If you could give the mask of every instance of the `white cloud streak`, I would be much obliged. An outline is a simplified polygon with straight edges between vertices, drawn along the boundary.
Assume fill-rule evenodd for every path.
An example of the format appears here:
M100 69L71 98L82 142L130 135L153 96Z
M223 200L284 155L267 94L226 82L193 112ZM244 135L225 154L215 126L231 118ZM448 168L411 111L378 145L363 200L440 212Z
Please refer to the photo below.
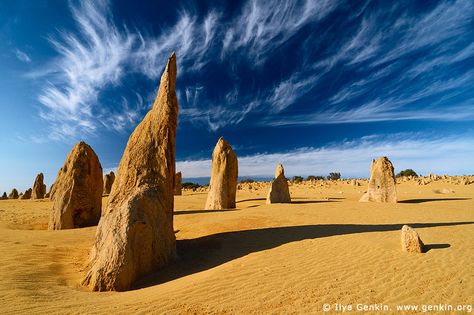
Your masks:
M409 167L421 174L432 172L439 174L464 175L467 171L470 175L474 173L474 165L471 158L474 153L474 138L471 134L453 137L435 138L423 138L415 134L400 134L388 137L370 136L356 140L343 142L319 148L300 148L290 152L266 154L258 154L249 156L239 157L239 176L272 176L277 163L283 163L287 176L304 175L326 175L330 172L336 171L341 173L344 177L368 177L369 173L371 160L383 156L388 156L394 165L396 173ZM186 178L201 177L209 177L211 172L211 160L199 160L197 161L177 161L177 169L181 171Z
M337 92L326 100L318 98L314 99L313 111L302 114L281 116L270 114L260 122L264 125L277 126L372 122L398 120L424 120L447 121L470 120L474 119L474 103L473 98L455 101L451 98L471 92L474 73L468 69L460 73L451 74L449 67L474 56L474 47L471 41L466 40L466 32L470 32L474 13L474 5L471 1L459 0L454 3L447 1L442 2L431 11L415 18L404 15L396 16L394 21L386 17L394 12L372 12L364 17L359 27L354 34L341 43L335 43L340 47L332 52L327 58L317 61L313 66L327 74L338 66L338 71L355 71L358 81L349 81L341 86ZM295 104L296 100L310 91L303 89L291 99L287 98L285 108ZM413 58L411 63L402 60L407 56L418 53L424 49L423 58ZM299 81L286 87L288 91L298 87ZM438 100L432 101L437 95L443 95ZM362 74L367 74L367 78L359 79ZM312 87L317 86L319 80L315 80Z
M54 71L53 80L43 90L38 99L45 108L41 111L41 117L51 122L54 126L49 137L57 140L74 137L79 134L90 134L95 132L98 122L94 109L97 105L100 92L107 87L117 85L122 77L126 61L131 51L135 37L127 33L122 33L113 23L107 11L107 1L84 1L78 6L71 6L72 13L78 27L80 36L62 30L60 39L51 38L50 42L60 55L54 62L57 66Z
M212 103L208 100L201 96L200 92L194 92L194 95L187 93L188 102L192 104L199 103L203 103L207 105L206 108L192 107L187 108L185 107L180 109L180 115L187 121L191 121L195 124L200 124L208 127L210 130L215 131L225 126L238 124L239 123L247 117L245 116L261 105L256 101L250 101L244 104L244 100L238 98L238 90L234 89L226 94L222 99ZM221 118L225 116L225 120Z
M180 72L186 71L189 65L189 70L197 71L203 67L207 62L205 55L213 43L220 17L218 13L212 11L204 17L203 21L199 21L187 12L182 12L178 20L175 25L167 29L162 30L161 35L156 38L150 37L145 37L139 33L139 44L133 52L130 57L135 70L146 75L150 78L155 79L161 75L163 64L170 52L175 51L180 58L178 61L180 64Z
M152 79L158 78L162 71L164 59L175 49L180 56L189 56L180 59L183 65L194 58L192 67L196 70L206 64L202 56L210 46L215 32L218 15L214 12L209 13L201 24L187 13L183 13L171 29L163 31L162 35L157 38L146 37L139 32L131 34L125 26L121 29L114 24L107 0L93 1L86 0L77 5L71 5L72 14L78 28L78 34L61 30L59 38L50 38L51 43L59 55L50 65L50 71L35 71L31 75L35 77L45 76L50 80L44 87L38 99L43 106L40 111L40 117L51 123L50 138L54 140L65 140L79 136L94 134L101 125L120 131L133 125L139 120L142 113L138 110L143 109L143 99L138 98L138 103L131 109L126 99L122 99L122 111L112 111L99 103L100 95L105 90L119 86L126 72L131 73L141 73Z
M239 77L235 77L234 87L211 98L202 84L181 87L179 94L184 122L207 126L212 132L229 125L239 124L253 114L260 116L257 123L271 126L412 119L447 120L470 120L473 104L465 100L461 105L450 99L466 90L473 78L472 72L448 76L444 69L472 57L474 53L472 41L467 42L463 36L472 25L474 5L470 0L458 0L454 2L442 1L430 11L415 17L402 12L396 4L383 12L374 11L366 12L368 1L347 16L347 21L357 24L336 40L330 40L327 46L317 46L328 36L323 29L313 33L295 52L305 56L295 67L292 73L284 74L270 85L258 87L251 91L243 90ZM105 125L110 129L122 131L139 120L145 107L141 98L135 104L124 98L116 111L100 103L103 91L119 87L126 74L141 74L153 80L157 79L161 73L164 60L175 49L179 57L180 73L199 73L210 61L228 63L233 67L242 59L256 68L272 67L268 59L307 26L313 27L343 6L340 1L325 0L300 2L248 0L237 15L228 21L218 12L212 10L200 18L183 9L174 24L164 27L157 36L115 25L109 2L85 0L78 5L71 5L71 11L79 32L62 31L59 36L49 39L59 56L48 65L48 71L34 71L32 75L46 78L44 87L38 99L41 104L40 117L49 121L52 127L48 137L59 140L94 134ZM325 99L316 93L318 87L331 71L346 71L358 74L357 79L344 81L334 93ZM290 113L302 97L313 104L310 111L303 115ZM424 50L428 50L419 61L408 64L402 59ZM433 103L429 100L443 91L448 91L438 102ZM320 49L319 60L312 59L312 51ZM425 102L423 106L412 108L412 102Z
M269 53L284 44L302 28L312 22L321 20L334 10L338 6L338 1L332 0L322 0L318 1L306 0L303 5L296 1L272 1L250 0L245 5L240 15L237 16L230 27L226 30L223 45L222 57L230 52L244 48L247 53L246 56L256 63L262 62Z
M19 49L15 49L14 52L14 53L18 60L25 63L31 63L31 59L29 55L23 51Z

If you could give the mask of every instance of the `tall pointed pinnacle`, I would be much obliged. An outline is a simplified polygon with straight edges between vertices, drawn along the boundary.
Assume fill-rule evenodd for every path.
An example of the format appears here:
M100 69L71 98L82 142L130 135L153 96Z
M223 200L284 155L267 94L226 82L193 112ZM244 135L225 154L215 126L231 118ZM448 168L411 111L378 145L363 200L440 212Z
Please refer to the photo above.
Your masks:
M120 291L129 290L137 279L156 271L174 259L176 254L176 242L173 226L173 216L175 164L175 144L178 115L178 104L175 88L177 70L176 65L176 57L174 53L169 58L162 76L156 99L152 108L130 136L118 168L115 180L110 193L107 206L103 213L97 229L95 243L91 251L88 271L82 283L97 291L114 290Z
M284 176L284 169L282 164L280 164L282 163L278 164L276 168L274 177L277 178L281 175Z
M175 52L173 52L168 59L167 64L163 73L161 77L160 84L157 97L153 105L153 109L155 109L159 106L157 106L163 98L176 98L175 90L176 84L177 73L176 56Z

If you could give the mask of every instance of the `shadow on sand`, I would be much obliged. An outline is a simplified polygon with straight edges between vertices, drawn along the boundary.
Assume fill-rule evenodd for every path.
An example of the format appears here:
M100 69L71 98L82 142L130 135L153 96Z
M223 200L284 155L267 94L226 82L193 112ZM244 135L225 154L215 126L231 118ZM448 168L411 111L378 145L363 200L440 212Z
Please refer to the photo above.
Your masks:
M224 212L228 212L237 211L237 209L225 209L223 210L182 210L174 211L173 215L179 215L196 214L209 213Z
M472 198L439 198L435 199L415 199L403 200L397 202L399 203L420 203L438 201L450 201L469 200Z
M265 198L255 198L253 199L247 199L236 201L236 203L246 202L253 201L264 201L267 199Z
M341 202L338 200L332 200L332 198L331 198L327 200L295 200L297 201L292 200L291 203L292 204L313 204L318 203L335 202Z
M427 252L433 249L442 249L451 247L451 245L449 244L425 244L425 252Z
M363 225L351 224L322 224L318 225L309 225L269 228L227 232L215 234L193 239L177 241L178 260L154 274L148 276L137 283L135 289L142 288L163 283L218 266L225 263L252 253L277 247L291 242L341 235L359 233L393 231L400 230L404 224ZM406 223L415 228L423 228L474 224L474 222L448 222L444 223ZM447 244L426 245L429 249L444 248Z

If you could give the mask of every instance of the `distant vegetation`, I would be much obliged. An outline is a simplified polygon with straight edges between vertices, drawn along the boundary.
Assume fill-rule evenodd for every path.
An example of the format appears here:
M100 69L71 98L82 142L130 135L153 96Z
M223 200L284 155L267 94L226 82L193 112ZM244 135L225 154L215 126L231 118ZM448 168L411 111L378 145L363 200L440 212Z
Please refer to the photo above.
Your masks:
M396 175L396 177L400 177L411 176L418 177L417 173L412 169L406 169L404 170L403 170Z
M182 188L187 189L196 189L201 187L202 186L196 183L188 182L184 182L186 183L182 183Z
M294 176L293 178L293 182L296 183L301 183L303 181L303 177L299 176Z
M239 182L241 183L254 183L255 181L255 180L251 178L246 178L248 179L244 179Z
M317 176L311 175L306 178L307 181L319 180L323 180L326 178L323 176Z
M341 174L338 172L331 172L327 177L328 180L337 180L341 178Z

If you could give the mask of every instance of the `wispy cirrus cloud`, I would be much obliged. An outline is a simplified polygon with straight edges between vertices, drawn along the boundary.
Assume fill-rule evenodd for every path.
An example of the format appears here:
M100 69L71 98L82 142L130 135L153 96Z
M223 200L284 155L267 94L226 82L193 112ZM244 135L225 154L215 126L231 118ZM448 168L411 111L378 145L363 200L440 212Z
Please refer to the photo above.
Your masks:
M185 11L180 14L178 19L174 25L162 31L162 34L157 37L146 37L138 32L138 45L130 56L130 60L135 71L142 73L149 77L154 79L161 75L163 62L173 50L176 52L179 57L180 71L185 71L189 68L191 70L196 71L202 68L209 60L205 58L205 54L210 48L214 40L219 22L219 14L214 11L209 12L203 19L198 20L198 18Z
M179 75L186 78L179 92L182 122L199 125L213 131L243 122L263 126L304 125L327 123L343 123L414 119L435 120L472 120L472 72L456 66L473 58L472 27L474 5L470 0L441 1L418 13L399 3L387 4L381 8L366 1L357 5L348 1L304 1L298 2L247 0L231 19L215 8L201 15L182 9L173 22L162 27L157 35L115 23L110 3L104 0L98 2L86 1L71 5L71 12L77 27L76 31L63 31L49 40L59 55L48 66L48 71L34 71L46 81L38 98L41 105L40 116L51 123L50 138L65 139L86 134L96 134L101 127L122 131L138 122L147 106L133 93L118 96L113 107L102 102L103 91L120 90L126 75L140 75L155 81L161 73L164 61L171 51L176 50L179 57ZM227 77L215 77L214 81L224 80L229 83L216 89L207 76L213 67L220 67ZM249 85L240 73L249 73L254 79ZM281 60L281 51L292 58L288 63Z
M135 40L134 36L118 29L114 24L108 10L108 3L104 1L84 1L77 6L71 5L71 10L79 31L78 35L65 31L61 31L59 38L50 38L50 42L59 54L53 64L48 77L51 81L45 86L38 98L43 107L40 113L41 117L51 122L53 126L50 137L56 140L73 137L79 134L90 134L96 130L98 123L96 116L96 110L99 99L99 94L104 88L119 84L124 71L125 64Z
M347 72L349 77L355 77L338 85L335 93L326 98L314 99L313 109L302 114L288 115L269 115L260 122L265 125L273 126L371 122L394 120L432 120L447 121L472 120L474 107L472 88L473 74L469 67L460 70L457 65L474 57L474 53L471 39L474 34L471 27L474 17L474 6L471 1L459 0L454 3L442 1L430 11L414 16L409 15L395 4L393 10L373 11L364 15L359 26L352 35L348 35L344 41L335 43L341 47L334 49L330 45L328 57L314 62L315 67L327 74L335 71L341 73ZM296 103L288 98L286 108ZM310 89L300 93L299 97L305 95ZM315 80L313 88L320 82Z
M206 94L206 90L201 86L186 89L186 106L181 105L180 114L187 121L191 121L195 124L200 124L209 128L214 132L225 126L237 124L244 120L249 113L255 110L261 110L261 105L258 101L240 98L238 87L234 88L217 100L209 100ZM201 107L203 103L206 107ZM196 104L202 104L198 107Z
M459 0L453 4L449 1L441 1L430 10L416 15L405 10L401 5L395 4L386 9L365 12L366 6L361 4L361 9L351 13L346 19L354 23L359 19L358 25L349 29L345 37L330 43L319 56L327 56L313 60L303 59L292 74L253 94L252 113L259 113L263 117L256 124L268 126L371 122L394 120L432 120L447 121L472 120L473 105L472 100L472 72L468 68L460 72L453 72L450 68L473 57L474 53L470 36L474 36L470 26L474 17L474 6L471 1ZM264 11L259 1L251 1L243 8L245 13L234 26L239 31L229 28L224 39L223 52L231 52L245 47L249 52L244 55L252 58L254 50L259 52L264 60L272 53L265 53L266 44L272 51L281 46L278 39L294 36L301 26L316 21L336 9L337 5L328 7L317 17L303 14L290 4L282 7L276 4ZM224 120L224 126L245 120L249 113L246 107L236 107L230 102L224 110L206 109L215 117L227 117L230 111L234 117L241 115L239 119ZM329 96L321 96L318 86L324 85L324 81L346 73L350 79L338 85L339 89ZM287 16L299 16L302 22L293 27L273 23L272 17L281 14ZM318 40L306 41L301 50L308 55L329 35L323 32ZM298 110L291 111L303 96L309 104L304 109L299 103ZM243 104L249 103L248 94L238 91ZM210 129L215 130L218 126L209 122ZM462 100L454 99L462 94L466 97ZM268 20L263 13L268 11L270 16Z
M25 63L31 63L31 59L29 55L25 52L17 48L18 49L14 49L14 53L18 60Z
M394 165L396 173L409 167L421 174L432 172L439 174L452 174L465 175L467 169L470 174L474 173L474 167L470 158L474 152L474 138L468 134L457 136L425 138L417 134L408 134L404 133L388 136L373 135L354 140L341 142L317 148L301 148L288 152L261 154L239 157L239 176L272 176L277 163L283 163L286 176L304 175L326 175L330 172L336 171L341 173L344 177L368 177L369 173L371 160L383 156L388 156ZM209 177L211 172L211 160L177 161L177 169L183 173L183 177L191 178L196 177Z
M463 104L450 107L449 111L443 111L437 108L426 109L422 111L413 109L404 109L400 110L399 106L394 108L392 104L383 103L379 101L374 101L359 107L351 109L332 112L327 111L323 112L286 118L281 120L275 119L265 122L265 124L275 126L300 125L309 125L318 124L322 125L331 124L354 123L364 123L386 121L402 121L415 120L438 121L469 121L474 120L474 115L472 110L474 99L472 99Z
M295 1L268 1L250 0L244 5L241 13L234 18L231 25L227 28L225 32L222 50L222 56L225 57L228 53L241 49L245 49L246 53L245 57L251 58L253 62L258 63L268 57L269 53L283 45L302 28L310 23L323 19L338 6L338 1L325 0L317 1L305 0L303 3Z
M461 41L466 40L466 27L470 27L473 17L474 4L468 0L459 0L454 2L450 1L442 1L432 10L420 17L412 17L402 16L396 20L395 27L385 36L391 39L394 37L402 35L397 41L389 41L393 43L388 51L384 53L383 57L376 61L376 64L387 62L407 55L415 52L420 49L434 47L440 43L444 49L449 47L448 43L451 45Z
M325 73L321 72L306 74L300 72L296 72L289 78L280 82L274 87L268 90L265 102L270 109L271 114L272 113L278 114L293 104L302 96L308 93L311 89L317 85L319 80Z
M57 37L50 37L50 42L59 55L52 63L48 65L48 70L36 70L29 75L35 77L46 77L47 81L37 99L41 102L40 117L50 122L52 128L48 136L55 140L63 140L82 135L94 134L101 125L121 131L134 125L141 117L144 107L142 98L138 97L135 106L122 96L121 106L113 110L101 104L100 95L107 90L119 87L126 73L139 73L155 80L161 74L163 63L172 51L176 50L180 56L189 56L193 61L193 66L195 70L204 65L203 57L204 53L211 43L215 30L217 14L211 11L200 24L186 12L181 15L175 25L156 38L143 36L139 31L131 32L125 25L121 27L115 25L108 1L93 1L85 0L76 5L71 4L71 12L78 29L76 32L62 30ZM181 64L186 65L186 58L181 58Z

